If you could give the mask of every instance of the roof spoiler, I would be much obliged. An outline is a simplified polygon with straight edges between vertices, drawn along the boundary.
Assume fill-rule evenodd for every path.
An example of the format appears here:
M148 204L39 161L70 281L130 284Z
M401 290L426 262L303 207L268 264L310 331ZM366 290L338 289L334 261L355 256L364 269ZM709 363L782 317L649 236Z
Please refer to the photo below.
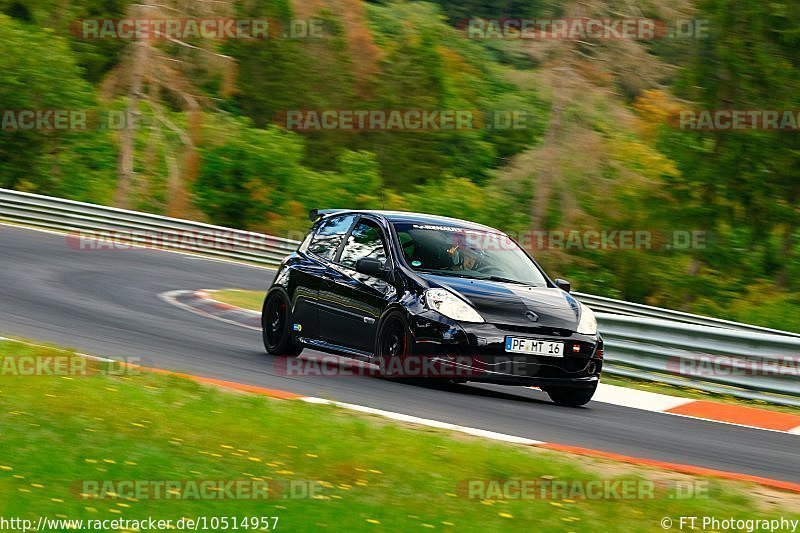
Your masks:
M320 218L331 214L349 211L346 209L313 209L309 211L309 217L310 221L314 222Z

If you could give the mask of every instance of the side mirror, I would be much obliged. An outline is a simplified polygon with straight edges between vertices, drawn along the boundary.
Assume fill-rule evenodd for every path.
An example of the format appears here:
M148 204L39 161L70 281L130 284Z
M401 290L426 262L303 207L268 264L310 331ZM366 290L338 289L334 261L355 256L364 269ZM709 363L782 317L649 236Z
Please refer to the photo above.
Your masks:
M383 264L380 260L370 257L365 257L356 261L355 270L359 273L375 277L383 277L384 273Z
M554 281L555 285L560 289L568 293L571 291L571 285L569 281L560 278L556 278Z

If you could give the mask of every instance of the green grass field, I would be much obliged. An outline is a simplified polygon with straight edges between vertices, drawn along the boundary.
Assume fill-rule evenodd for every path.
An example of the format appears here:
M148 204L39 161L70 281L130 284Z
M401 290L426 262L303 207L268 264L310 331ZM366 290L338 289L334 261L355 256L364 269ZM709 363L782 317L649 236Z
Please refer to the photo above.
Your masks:
M265 291L253 291L237 289L223 289L221 290L210 291L210 297L218 301L231 305L245 309L261 312L265 295Z
M657 470L448 434L437 430L405 426L334 407L232 392L173 376L132 371L117 375L17 375L7 362L66 355L62 351L5 341L0 342L3 374L0 385L0 516L36 519L39 515L77 519L179 519L183 517L279 517L278 530L415 530L490 531L494 530L593 531L599 530L656 531L663 516L704 515L750 517L799 516L796 496L776 492L770 500L785 501L782 506L749 496L752 484L710 479L707 496L679 499L672 480L698 480ZM82 499L86 479L102 484L103 480L251 480L278 483L284 491L274 498L220 500L123 498ZM460 488L466 480L501 480L578 481L650 480L660 483L653 499L592 499L568 498L511 500L503 499L467 499ZM288 486L301 496L309 485L314 486L315 498L293 498Z

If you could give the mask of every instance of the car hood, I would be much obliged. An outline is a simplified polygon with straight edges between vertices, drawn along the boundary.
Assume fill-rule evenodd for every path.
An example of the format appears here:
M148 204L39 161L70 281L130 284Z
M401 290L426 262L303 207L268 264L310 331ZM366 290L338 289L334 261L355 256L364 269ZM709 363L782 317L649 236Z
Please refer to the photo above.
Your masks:
M506 324L524 327L534 327L538 326L576 330L578 322L579 304L575 298L558 288L529 286L511 283L426 274L423 276L427 281L451 290L469 302L483 317L488 323L499 324ZM528 313L533 312L535 317Z

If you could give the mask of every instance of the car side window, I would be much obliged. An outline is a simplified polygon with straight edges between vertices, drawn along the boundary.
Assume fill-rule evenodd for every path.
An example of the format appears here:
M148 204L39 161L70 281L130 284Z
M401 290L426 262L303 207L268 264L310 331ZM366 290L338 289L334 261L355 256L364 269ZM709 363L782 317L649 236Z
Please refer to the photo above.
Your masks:
M308 251L318 256L328 260L333 260L336 254L338 248L354 219L356 215L342 215L329 218L322 223L314 235L308 247Z
M387 258L385 245L380 230L376 224L362 219L353 229L348 238L344 248L339 262L344 266L355 269L356 262L360 259L367 257L378 259L381 263L385 263Z

